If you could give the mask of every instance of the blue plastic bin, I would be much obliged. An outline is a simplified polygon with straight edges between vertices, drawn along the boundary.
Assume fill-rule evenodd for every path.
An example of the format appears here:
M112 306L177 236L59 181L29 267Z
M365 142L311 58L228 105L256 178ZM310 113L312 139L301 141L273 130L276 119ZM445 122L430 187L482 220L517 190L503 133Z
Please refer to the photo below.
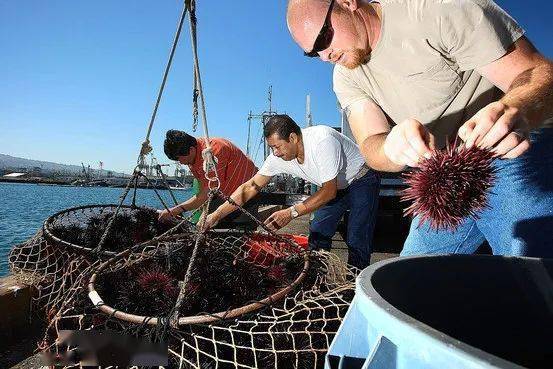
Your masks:
M399 258L379 262L364 270L357 279L355 298L329 350L325 367L329 369L395 369L504 368L553 368L553 259L517 258L480 255L452 255Z

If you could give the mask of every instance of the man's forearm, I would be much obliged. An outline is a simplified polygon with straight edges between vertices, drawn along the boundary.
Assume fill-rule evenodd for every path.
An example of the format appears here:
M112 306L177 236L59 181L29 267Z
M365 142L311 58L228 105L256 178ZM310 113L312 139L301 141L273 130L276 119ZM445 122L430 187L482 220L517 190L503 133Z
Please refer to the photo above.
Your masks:
M385 155L384 148L384 143L387 137L387 133L382 133L370 136L365 139L360 146L360 150L368 166L375 170L385 172L399 172L406 168L405 166L401 166L394 163Z
M501 100L507 106L519 109L528 122L530 128L538 128L544 121L553 117L553 62L545 61L535 67L525 71L519 74L512 83L509 89Z
M255 196L258 192L257 188L249 183L245 183L236 189L236 190L230 197L236 204L242 206ZM230 201L226 201L217 208L215 212L220 220L225 217L238 208L229 202Z
M183 212L184 211L190 211L198 208L207 200L207 196L202 193L193 196L184 202L170 209L173 214L179 214Z
M311 213L318 209L336 197L336 191L327 190L321 187L317 192L306 199L306 200L299 204L295 205L296 210L299 216Z

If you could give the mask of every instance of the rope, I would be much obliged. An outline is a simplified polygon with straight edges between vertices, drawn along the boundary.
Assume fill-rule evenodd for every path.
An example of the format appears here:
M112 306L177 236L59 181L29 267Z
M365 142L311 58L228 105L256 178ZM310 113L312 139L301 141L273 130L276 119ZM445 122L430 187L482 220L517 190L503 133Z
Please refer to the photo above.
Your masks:
M130 187L131 183L135 183L132 205L135 206L136 191L138 186L138 177L144 177L149 187L151 183L148 177L138 170L138 166L137 166L132 177L128 182L126 187L122 194L118 205L114 213L111 217L99 243L97 247L91 251L94 254L98 254L101 250L104 244L115 220L125 199L130 191ZM162 204L165 209L169 211L168 205L165 202L155 187L151 186L154 192ZM176 204L176 200L173 193L170 190L170 192Z
M182 28L183 23L188 9L188 0L185 0L184 6L183 6L178 24L177 30L174 38L169 57L163 76L162 80L154 107L149 124L146 136L144 141L142 144L142 148L138 160L137 159L138 164L144 164L144 156L152 150L149 140L152 128L156 118L157 112L164 90L167 79L172 63L173 59L180 35Z
M211 202L216 191L219 191L220 183L216 167L216 160L213 154L210 142L205 102L201 78L197 48L197 31L196 4L195 0L184 0L189 11L190 21L190 30L194 64L194 106L196 107L197 98L199 97L201 105L201 115L205 144L206 148L202 151L202 155L204 167L205 177L208 180L210 192L208 196L202 216L201 223L205 222ZM178 317L180 309L184 300L187 286L189 282L197 254L200 242L204 237L204 232L199 232L196 237L195 244L184 280L180 283L180 287L179 295L169 317L169 325L173 328L178 328Z
M119 203L114 213L110 219L102 236L97 247L92 250L92 254L98 255L102 248L104 244L111 229L115 219L118 214L123 203L130 190L131 183L136 179L140 172L136 168L131 178L128 182L126 187L121 195Z
M191 40L194 64L195 78L195 91L197 91L200 99L202 125L204 133L204 137L206 148L202 153L204 164L207 170L204 170L206 178L209 182L210 189L219 189L220 185L216 168L216 165L211 146L209 136L207 117L199 63L197 48L197 20L195 11L196 9L196 4L195 0L185 0L189 9L190 21L190 26Z
M178 202L176 198L167 181L166 176L163 172L161 168L161 165L157 164L156 166L156 170L159 176L161 176L163 182L169 191L171 197L175 205L178 205Z
M185 297L187 285L188 285L196 259L201 239L203 240L205 233L203 232L199 232L196 238L194 247L185 276L184 281L180 282L180 289L178 297L174 307L171 311L169 315L169 323L172 328L177 329L178 327L178 318L179 312ZM202 223L205 222L209 208L211 202L215 193L216 192L210 191L208 198L205 204L204 203L205 208L202 214L200 222Z
M268 228L265 224L258 219L242 206L237 203L229 196L227 196L220 191L216 194L224 200L229 202L232 205L236 207L243 213L256 223L260 227L266 231L269 234L280 240L285 242L290 245L294 248L297 248L296 244L292 240L282 236Z
M134 191L133 190L132 206L135 207L136 205L136 200L138 185L138 176L136 176L135 180Z
M194 67L193 78L194 83L193 92L193 113L192 111L193 119L193 126L192 128L193 132L196 132L198 123L198 97L199 93L197 85L197 77L196 72Z
M155 187L156 186L152 186L150 181L148 177L142 173L141 172L137 172L140 173L137 175L144 177L149 187L151 186L154 192L162 204L164 208L168 211L169 211L169 207L168 206L163 199Z
M194 109L193 113L194 119L194 129L196 128L198 111L197 106L198 97L200 99L202 127L204 132L205 148L202 152L205 176L209 183L210 192L207 200L204 204L206 210L202 215L204 222L207 215L210 203L216 193L220 192L220 183L216 166L217 162L214 156L210 142L205 102L202 84L197 47L197 20L195 12L196 6L195 0L185 0L170 53L148 127L146 136L142 144L136 167L133 176L125 189L118 207L109 222L99 244L92 252L98 253L102 248L108 233L119 210L130 189L131 182L135 181L135 192L133 198L133 204L136 196L136 189L139 175L144 177L149 185L149 178L140 171L145 165L145 156L153 150L150 144L150 136L171 66L187 11L190 17L190 28L194 67L194 93L193 97ZM180 283L181 287L177 301L169 316L168 322L171 327L178 328L178 314L184 298L200 243L204 236L203 232L199 232L195 241L195 245L184 280ZM158 165L156 169L162 174L162 179L169 189L174 202L178 203ZM154 187L154 191L166 210L169 210L166 204Z

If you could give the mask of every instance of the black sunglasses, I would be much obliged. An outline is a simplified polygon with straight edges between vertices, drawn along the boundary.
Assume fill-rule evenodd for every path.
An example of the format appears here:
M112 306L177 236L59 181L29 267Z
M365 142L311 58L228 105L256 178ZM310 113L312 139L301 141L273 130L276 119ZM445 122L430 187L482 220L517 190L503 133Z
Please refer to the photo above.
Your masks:
M335 0L331 0L325 19L325 21L314 43L313 48L310 52L304 52L304 55L308 57L318 57L319 55L318 53L328 48L332 41L334 34L334 30L331 24L331 16Z

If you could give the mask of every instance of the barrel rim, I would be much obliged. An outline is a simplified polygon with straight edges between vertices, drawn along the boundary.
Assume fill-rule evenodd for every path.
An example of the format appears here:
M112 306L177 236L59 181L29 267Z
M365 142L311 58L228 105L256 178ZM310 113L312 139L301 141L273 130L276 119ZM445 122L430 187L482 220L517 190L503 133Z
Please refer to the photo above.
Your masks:
M492 365L502 369L524 369L524 367L495 355L489 353L479 348L461 341L451 336L441 332L427 324L414 318L400 310L383 298L373 285L373 278L375 274L391 264L407 263L423 259L435 259L437 260L445 258L451 259L455 258L462 259L489 259L494 258L501 259L537 261L542 260L539 258L506 256L494 255L464 254L435 254L431 255L420 255L396 257L380 261L371 265L362 271L357 278L356 283L356 297L358 293L358 289L364 293L368 302L382 314L387 315L391 318L396 320L396 324L410 331L417 331L430 340L442 347L449 349L454 348L463 354L471 356L471 360L479 360L484 364ZM360 284L364 281L368 281L370 283Z

